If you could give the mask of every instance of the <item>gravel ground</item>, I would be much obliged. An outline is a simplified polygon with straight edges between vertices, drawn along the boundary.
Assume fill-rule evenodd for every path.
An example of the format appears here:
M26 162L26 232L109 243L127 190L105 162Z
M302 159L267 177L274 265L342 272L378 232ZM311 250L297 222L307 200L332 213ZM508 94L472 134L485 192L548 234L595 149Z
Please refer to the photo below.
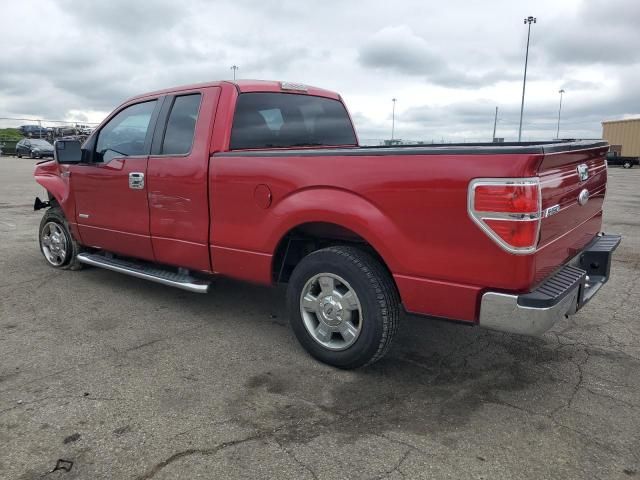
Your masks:
M362 478L583 479L640 478L640 339L638 283L640 276L640 169L611 169L604 230L625 235L612 263L612 279L586 308L539 339L511 336L456 324L406 317L390 355L371 368L345 373L315 362L299 347L286 322L282 291L220 279L210 295L192 294L96 268L64 273L48 268L38 249L36 232L42 212L32 212L33 196L42 193L31 177L34 161L4 157L0 158L0 466L0 479L135 479L206 478L349 479ZM72 462L54 470L59 459Z

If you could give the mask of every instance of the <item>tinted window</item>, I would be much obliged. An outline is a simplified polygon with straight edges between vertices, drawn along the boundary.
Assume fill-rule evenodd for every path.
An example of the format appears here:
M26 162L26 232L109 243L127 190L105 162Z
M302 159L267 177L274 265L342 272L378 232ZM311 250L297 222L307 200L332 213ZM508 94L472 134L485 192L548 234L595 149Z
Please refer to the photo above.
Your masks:
M146 154L145 147L145 141L149 127L151 117L156 104L156 100L133 105L126 108L117 114L103 127L99 133L96 149L98 161L108 161L115 157Z
M238 96L231 137L231 149L283 147L325 145L356 145L355 134L346 111L341 102L327 98L296 94L272 93L245 93Z
M173 154L187 154L191 150L201 97L200 94L189 95L176 97L170 113L165 134L161 153L166 155Z

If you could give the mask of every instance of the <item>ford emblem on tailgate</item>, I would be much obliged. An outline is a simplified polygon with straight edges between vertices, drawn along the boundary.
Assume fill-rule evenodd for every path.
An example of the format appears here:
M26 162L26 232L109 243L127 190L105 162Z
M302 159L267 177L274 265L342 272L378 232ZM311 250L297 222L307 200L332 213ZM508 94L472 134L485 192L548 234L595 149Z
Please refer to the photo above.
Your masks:
M584 189L579 193L578 198L578 202L580 205L584 205L588 202L589 198L589 191L586 189Z
M588 166L585 164L581 164L577 167L577 171L580 181L585 181L588 179L589 175Z

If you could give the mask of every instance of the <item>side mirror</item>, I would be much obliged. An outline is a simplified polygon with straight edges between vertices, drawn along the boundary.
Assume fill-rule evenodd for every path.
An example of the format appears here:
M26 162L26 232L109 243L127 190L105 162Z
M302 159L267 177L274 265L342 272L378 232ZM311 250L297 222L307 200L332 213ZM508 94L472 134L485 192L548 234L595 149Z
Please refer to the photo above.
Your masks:
M57 140L54 144L54 159L60 164L76 164L82 161L81 141L75 140Z

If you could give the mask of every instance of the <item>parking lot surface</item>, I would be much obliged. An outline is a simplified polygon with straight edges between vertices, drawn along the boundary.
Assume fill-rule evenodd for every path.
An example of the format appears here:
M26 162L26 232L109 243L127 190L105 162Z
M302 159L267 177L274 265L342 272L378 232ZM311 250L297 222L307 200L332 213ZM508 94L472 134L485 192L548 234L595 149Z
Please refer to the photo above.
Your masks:
M316 362L301 349L287 325L282 291L220 279L209 295L193 294L96 268L73 272L48 268L38 249L37 230L42 212L32 211L33 198L43 192L31 177L35 161L0 156L0 479L77 479L266 478L289 479L429 478L476 479L591 479L640 478L640 178L640 169L611 169L604 230L625 236L614 258L611 280L588 306L540 338L519 337L451 323L407 316L390 354L375 366L357 371L340 371Z

